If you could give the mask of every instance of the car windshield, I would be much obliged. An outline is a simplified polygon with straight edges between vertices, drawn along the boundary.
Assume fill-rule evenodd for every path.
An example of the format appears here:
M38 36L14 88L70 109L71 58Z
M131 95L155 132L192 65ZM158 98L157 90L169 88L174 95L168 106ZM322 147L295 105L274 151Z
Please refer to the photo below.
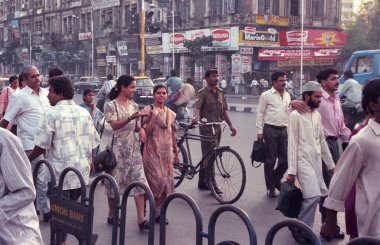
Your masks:
M139 87L149 87L154 86L151 80L147 78L148 79L137 79L136 82L136 86Z

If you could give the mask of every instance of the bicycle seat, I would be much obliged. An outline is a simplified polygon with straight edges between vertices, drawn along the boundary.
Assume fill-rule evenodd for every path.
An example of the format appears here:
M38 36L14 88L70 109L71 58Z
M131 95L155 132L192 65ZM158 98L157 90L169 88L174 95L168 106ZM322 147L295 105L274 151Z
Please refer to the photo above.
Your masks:
M193 129L196 127L194 125L190 123L180 122L178 123L180 127L187 129Z

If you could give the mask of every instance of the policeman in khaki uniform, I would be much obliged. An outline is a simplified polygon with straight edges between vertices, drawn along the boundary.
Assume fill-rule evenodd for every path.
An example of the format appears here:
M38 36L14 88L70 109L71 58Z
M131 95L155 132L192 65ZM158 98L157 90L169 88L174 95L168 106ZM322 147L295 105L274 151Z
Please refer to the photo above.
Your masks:
M207 82L207 86L201 89L197 93L197 97L195 103L193 123L197 123L201 118L206 118L208 122L219 122L224 121L228 124L231 131L231 136L236 136L236 131L231 122L227 112L227 104L223 90L217 86L218 84L218 72L217 68L209 68L205 74L205 79ZM198 189L207 190L209 189L207 179L208 179L207 166L209 159L209 157L202 162L199 174ZM210 136L212 137L212 126L201 126L199 129L201 135ZM213 143L201 141L202 154L205 155L212 146ZM221 137L221 129L220 125L216 125L215 128L217 140L218 144L219 144ZM217 193L219 194L223 193L215 186L214 186ZM215 184L215 180L213 180L213 184Z

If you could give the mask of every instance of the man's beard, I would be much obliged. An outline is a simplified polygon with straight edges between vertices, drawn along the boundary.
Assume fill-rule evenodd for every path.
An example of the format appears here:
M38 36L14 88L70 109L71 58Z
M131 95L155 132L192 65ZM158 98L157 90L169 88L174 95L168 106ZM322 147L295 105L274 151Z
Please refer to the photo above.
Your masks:
M319 108L319 103L315 102L311 100L308 102L308 106L312 109Z

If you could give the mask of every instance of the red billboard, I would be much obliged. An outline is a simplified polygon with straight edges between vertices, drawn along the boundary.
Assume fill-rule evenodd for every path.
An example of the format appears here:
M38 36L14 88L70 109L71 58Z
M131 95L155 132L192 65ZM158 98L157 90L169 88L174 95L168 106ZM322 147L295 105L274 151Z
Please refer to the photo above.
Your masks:
M258 55L258 60L300 60L301 54L301 50L299 49L260 49ZM341 52L341 49L331 48L328 49L304 49L303 52L303 58L304 60L327 59L338 59Z
M346 33L342 31L326 30L305 30L302 34L301 30L293 30L289 31L280 31L280 47L299 47L301 44L302 39L305 47L323 48L330 47L341 47L345 46L346 40Z

